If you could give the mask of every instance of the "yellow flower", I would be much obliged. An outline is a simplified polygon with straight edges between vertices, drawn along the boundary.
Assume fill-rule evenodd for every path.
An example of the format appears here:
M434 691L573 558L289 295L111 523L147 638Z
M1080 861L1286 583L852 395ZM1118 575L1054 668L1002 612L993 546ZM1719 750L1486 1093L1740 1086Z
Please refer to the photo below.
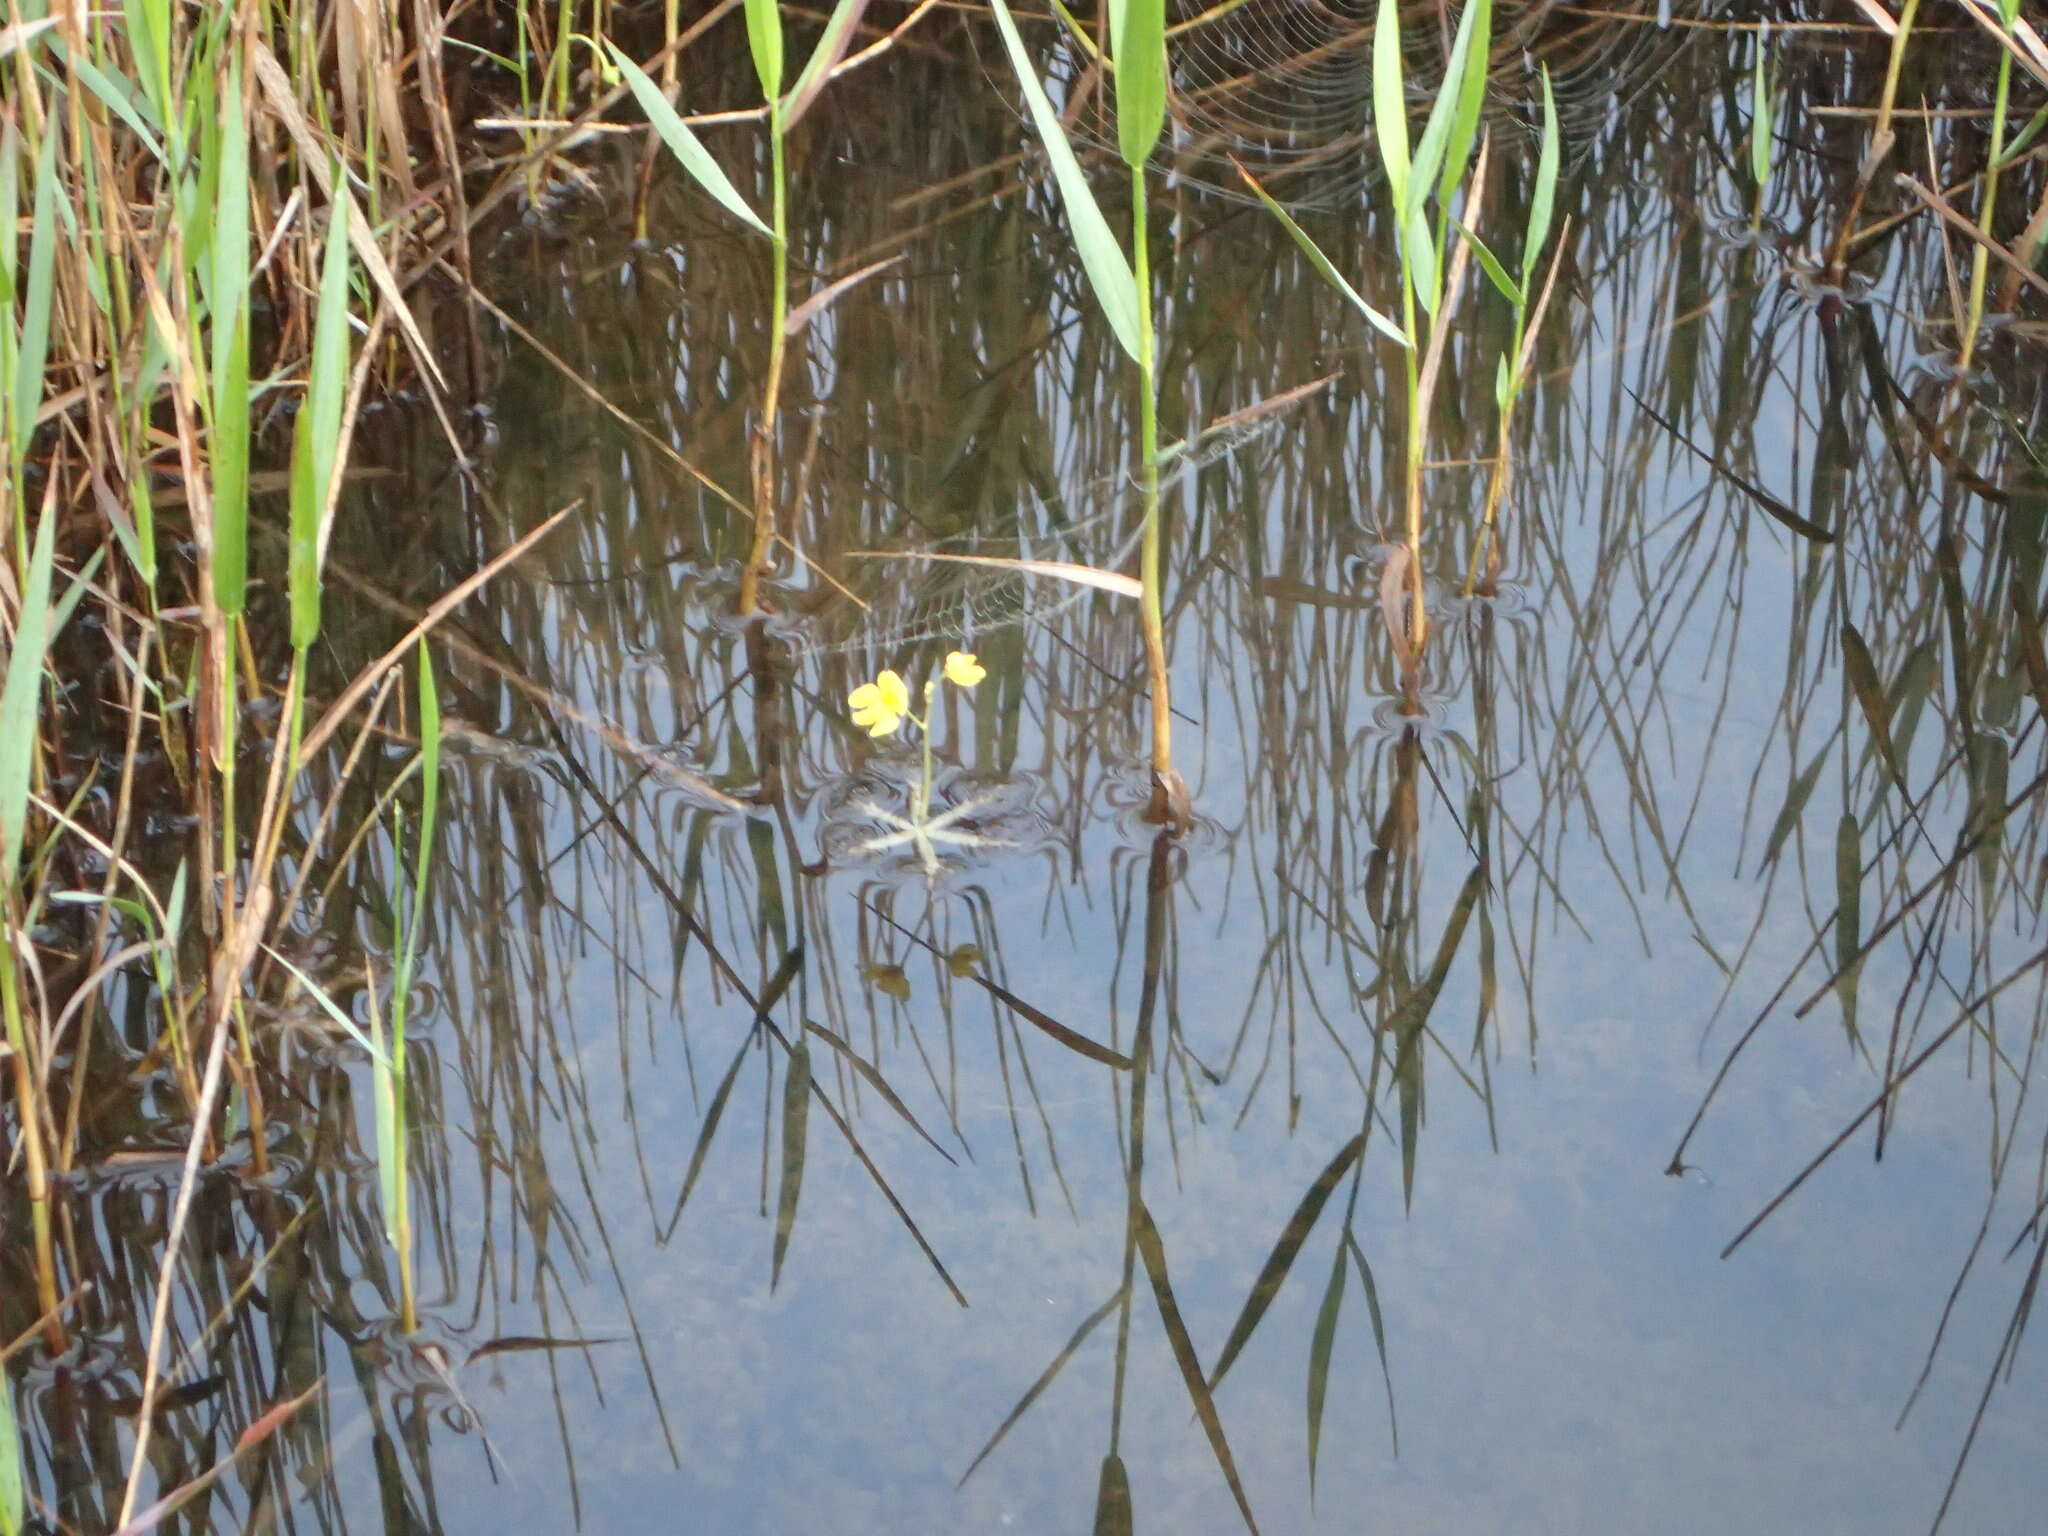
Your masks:
M847 698L855 725L868 729L873 737L888 736L896 731L908 713L909 691L896 671L885 669L871 682L854 689Z
M986 677L986 669L979 664L975 654L956 650L949 653L945 659L943 667L944 674L948 680L964 688L972 688Z

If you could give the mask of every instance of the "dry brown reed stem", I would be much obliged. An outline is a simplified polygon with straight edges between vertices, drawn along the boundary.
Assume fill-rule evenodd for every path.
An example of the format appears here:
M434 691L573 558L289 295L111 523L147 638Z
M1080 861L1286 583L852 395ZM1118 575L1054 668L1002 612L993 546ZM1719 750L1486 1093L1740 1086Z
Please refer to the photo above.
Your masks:
M120 1512L120 1525L129 1524L139 1490L152 1431L172 1290L202 1155L226 1057L231 1013L241 994L242 980L267 929L274 898L268 885L251 886L244 906L233 911L209 981L210 1041L198 1105L194 1105L194 1125L183 1160L181 1178L158 1272L132 1458Z
M2007 267L2009 280L2013 284L2023 283L2048 296L2048 281L2025 264L2016 253L1986 234L1975 221L1968 219L1937 193L1933 192L1909 174L1901 172L1895 177L1896 183L1947 224L1972 241Z
M309 758L320 750L363 698L377 685L388 668L403 662L418 640L500 572L531 549L583 505L580 498L565 505L531 529L429 607L423 616L377 660L362 669L306 734L301 743L301 758Z

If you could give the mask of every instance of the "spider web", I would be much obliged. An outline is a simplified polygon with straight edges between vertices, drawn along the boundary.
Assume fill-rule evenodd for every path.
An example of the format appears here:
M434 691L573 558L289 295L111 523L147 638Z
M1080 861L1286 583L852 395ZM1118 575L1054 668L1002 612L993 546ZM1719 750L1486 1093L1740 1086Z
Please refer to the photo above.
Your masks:
M1372 55L1378 0L1172 0L1169 54L1173 75L1172 115L1179 130L1166 161L1174 172L1230 200L1247 197L1230 163L1233 157L1251 170L1281 203L1298 209L1346 205L1380 174L1371 113ZM1583 151L1617 106L1641 89L1691 34L1631 20L1603 23L1597 16L1554 17L1547 6L1496 12L1486 116L1496 135L1534 138L1541 117L1538 63L1549 66L1568 154ZM1439 90L1448 36L1436 17L1454 24L1457 12L1447 0L1442 12L1408 6L1402 31L1404 75L1411 106L1431 102ZM1097 85L1073 130L1077 137L1114 154L1113 92ZM1047 66L1067 74L1065 98L1086 78L1089 61L1069 38ZM1707 0L1677 6L1687 14L1714 9ZM1659 0L1660 13L1671 10L1675 0Z
M861 604L841 602L784 635L794 652L813 657L839 654L890 655L940 641L955 645L1007 629L1055 622L1065 611L1102 596L1101 590L1060 577L950 559L919 558L935 555L979 560L1057 562L1126 575L1143 534L1142 489L1126 474L1098 477L1074 493L1038 499L1018 514L1014 527L900 545L848 563ZM1214 422L1193 439L1161 450L1160 486L1162 499L1205 469L1278 434L1297 408L1329 387L1328 377L1283 393Z

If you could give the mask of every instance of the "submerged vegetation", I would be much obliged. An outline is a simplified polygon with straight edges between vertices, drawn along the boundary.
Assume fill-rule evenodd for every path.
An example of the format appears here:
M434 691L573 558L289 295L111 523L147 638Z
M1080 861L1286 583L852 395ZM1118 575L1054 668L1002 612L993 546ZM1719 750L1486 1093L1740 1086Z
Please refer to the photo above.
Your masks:
M1430 1187L1425 1129L1470 1105L1496 1142L1499 1063L1537 1054L1545 956L1570 943L1680 941L1705 958L1719 1016L1751 1009L1668 1164L1687 1176L1756 1058L1829 1009L1859 1097L1758 1223L1843 1146L1910 1136L1909 1097L1951 1071L1988 1104L1988 1193L1955 1290L2008 1241L2028 1266L1949 1485L2013 1362L2048 1249L2027 1168L2048 1142L2029 1090L2041 1038L2048 401L2039 385L2048 207L2048 55L2020 0L1863 0L1854 21L1790 6L1732 22L1516 6L1105 3L1100 13L871 4L204 6L133 0L99 11L21 6L0 25L0 619L0 900L7 1176L0 1264L0 1531L244 1528L375 1513L344 1475L370 1466L386 1528L438 1525L433 1426L482 1435L470 1374L638 1370L658 1442L681 1464L638 1294L752 1176L772 1289L802 1260L807 1169L852 1169L859 1208L963 1307L968 1278L925 1206L998 1123L1027 1209L1110 1200L1088 1311L964 1470L968 1488L1108 1320L1106 1450L1089 1457L1098 1531L1133 1527L1155 1425L1188 1418L1246 1527L1288 1494L1234 1432L1232 1385L1298 1316L1306 1489L1327 1488L1352 1343L1394 1432L1402 1321L1381 1243ZM1171 1201L1197 1143L1236 1122L1311 1143L1305 1188L1266 1188L1244 1231L1194 1240ZM1703 856L1763 888L1735 920L1698 893ZM618 1021L615 1069L589 1032L593 1000ZM1296 1264L1324 1266L1312 1312L1292 1310ZM1250 935L1216 962L1212 904ZM565 1501L585 1498L564 1414ZM1061 1108L1101 1106L1099 1146Z

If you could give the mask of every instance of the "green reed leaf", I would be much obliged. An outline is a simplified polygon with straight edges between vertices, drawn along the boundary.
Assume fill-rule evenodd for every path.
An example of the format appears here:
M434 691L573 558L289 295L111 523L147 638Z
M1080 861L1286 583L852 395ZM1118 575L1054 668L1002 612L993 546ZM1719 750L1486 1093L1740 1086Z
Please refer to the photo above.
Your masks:
M171 83L170 53L172 34L172 17L170 0L123 0L130 55L135 61L139 83L157 122L170 124L179 107Z
M1136 171L1148 161L1163 131L1167 93L1167 73L1164 0L1123 0L1114 45L1114 55L1119 147L1124 162Z
M19 1536L25 1527L26 1513L25 1487L20 1433L15 1415L12 1385L6 1374L4 1363L0 1363L0 1536Z
M748 205L699 140L670 105L660 87L609 39L604 42L638 104L668 149L686 171L710 195L742 221L772 239L774 233Z
M295 424L292 472L288 570L294 649L308 649L319 633L323 527L334 491L349 373L350 254L345 207L339 201L332 207L318 293L307 392Z
M60 231L54 210L56 187L56 150L61 133L47 123L36 164L31 231L9 422L9 445L17 477L44 393L44 371L54 307L54 258Z
M1459 220L1453 219L1452 223L1464 239L1487 276L1504 298L1518 309L1525 303L1525 290L1509 276L1495 255L1479 236Z
M266 953L296 979L307 994L330 1020L368 1054L375 1065L388 1071L391 1065L390 1057L316 981L288 958L274 949L265 946ZM181 880L184 867L180 865Z
M808 1042L803 1042L791 1053L785 1078L782 1111L782 1162L771 1272L771 1291L778 1282L797 1214L806 1157L807 1128L811 1089L811 1060Z
M215 195L210 292L213 534L215 600L224 614L239 617L246 604L248 483L250 440L249 316L250 235L249 230L249 166L240 59L232 64L220 105L219 175Z
M1543 117L1541 140L1522 257L1522 287L1526 292L1532 284L1542 250L1549 237L1554 214L1555 197L1561 158L1561 139L1548 65L1542 71Z
M1375 135L1397 219L1408 206L1410 164L1404 71L1399 28L1398 0L1379 0L1372 52L1372 92Z
M399 1105L400 1079L404 1066L394 1037L387 1051L384 1024L376 993L375 976L369 978L367 1002L370 1020L369 1038L374 1042L372 1080L373 1115L382 1229L387 1241L396 1249L400 1243L400 1202L403 1194L401 1113ZM397 839L394 835L393 866L399 865Z
M1408 219L1403 231L1401 253L1403 269L1417 300L1426 312L1434 316L1438 304L1440 279L1437 247L1426 211L1418 208Z
M744 10L749 43L765 101L772 103L780 96L783 71L783 37L777 0L745 0Z
M1354 306L1370 324L1404 348L1412 345L1400 326L1366 302L1310 237L1285 210L1242 165L1237 165L1238 172L1266 209L1281 225L1307 257L1317 272Z
M160 164L168 165L168 158L156 132L158 127L152 107L127 78L118 74L110 75L76 52L57 46L52 49L63 60L66 71L84 85L112 111Z
M1457 107L1452 119L1446 159L1439 178L1439 196L1446 208L1462 182L1481 124L1490 64L1492 0L1472 0L1461 20L1461 31L1467 17L1472 18L1472 38L1458 78Z
M1141 356L1138 295L1131 266L1095 201L1062 126L1027 55L1005 0L990 0L997 26L1025 97L1028 111L1041 141L1067 214L1076 249L1093 291L1121 345L1134 360Z
M1473 0L1463 10L1446 65L1444 79L1416 147L1407 189L1410 211L1419 210L1435 188L1446 205L1464 177L1477 131L1484 90L1487 58L1484 28L1490 26L1489 0Z
M4 687L0 687L0 879L10 889L18 876L34 757L38 742L37 719L42 675L49 645L54 633L51 591L57 516L53 508L39 518L29 557L7 663Z
M830 73L844 56L856 32L869 0L838 0L813 51L787 96L777 106L780 132L787 134L808 110Z
M1307 1379L1307 1445L1310 1493L1314 1493L1321 1429L1329 1376L1347 1269L1347 1253L1341 1242L1336 1249L1332 1268L1311 1337Z

